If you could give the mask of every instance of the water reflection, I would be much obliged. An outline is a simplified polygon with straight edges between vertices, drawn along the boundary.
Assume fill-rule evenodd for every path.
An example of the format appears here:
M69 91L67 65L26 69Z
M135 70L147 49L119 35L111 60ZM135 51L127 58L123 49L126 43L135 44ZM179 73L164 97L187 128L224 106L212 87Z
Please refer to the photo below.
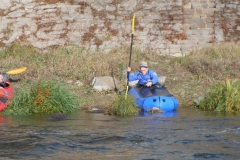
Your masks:
M71 159L137 159L218 159L239 159L240 155L239 151L240 137L240 116L236 115L215 115L205 112L189 109L179 109L177 112L150 114L128 117L121 117L109 116L101 114L89 114L81 112L68 115L69 119L62 121L48 121L46 116L7 116L9 117L0 116L0 157L4 159Z
M144 117L148 116L152 116L163 117L174 117L178 115L178 111L177 110L175 111L171 111L160 113L156 113L146 112L142 112L138 115L142 116L146 116Z

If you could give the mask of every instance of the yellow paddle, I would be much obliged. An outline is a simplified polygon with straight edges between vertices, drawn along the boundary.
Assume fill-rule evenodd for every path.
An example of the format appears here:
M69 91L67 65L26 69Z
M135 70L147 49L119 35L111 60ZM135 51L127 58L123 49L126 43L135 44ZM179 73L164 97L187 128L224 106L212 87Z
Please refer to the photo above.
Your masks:
M8 71L8 72L5 73L7 74L18 74L23 72L28 68L26 67L23 67L16 69Z
M134 29L135 18L135 14L134 13L132 20L132 31L131 40L130 51L129 66L130 67L131 66L131 62L132 48L133 43ZM129 77L129 73L130 74L128 71L127 76L127 86L125 96L125 100L127 97L127 95L129 87L129 79L128 81Z

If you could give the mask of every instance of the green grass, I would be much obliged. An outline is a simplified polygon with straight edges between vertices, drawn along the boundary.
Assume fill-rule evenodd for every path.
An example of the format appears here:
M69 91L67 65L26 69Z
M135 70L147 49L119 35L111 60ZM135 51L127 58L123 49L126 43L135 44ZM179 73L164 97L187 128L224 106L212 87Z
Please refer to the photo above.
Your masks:
M112 104L108 109L107 114L112 114L120 116L124 116L135 115L139 113L139 109L136 106L134 102L134 101L133 97L129 96L130 95L120 94L122 95L118 95L116 99L114 100Z
M212 85L211 89L210 90L206 95L205 97L200 103L198 107L199 108L203 110L212 111L220 111L231 112L240 111L240 80L235 80L237 79L232 80L228 79L226 81L222 82Z
M67 88L62 86L60 82L54 81L45 81L39 80L38 83L37 83L32 86L31 87L29 92L28 92L24 89L21 90L17 92L9 106L4 110L4 114L9 115L23 115L34 114L53 113L59 111L63 113L73 112L74 111L78 109L79 105L76 95L70 92L71 91Z

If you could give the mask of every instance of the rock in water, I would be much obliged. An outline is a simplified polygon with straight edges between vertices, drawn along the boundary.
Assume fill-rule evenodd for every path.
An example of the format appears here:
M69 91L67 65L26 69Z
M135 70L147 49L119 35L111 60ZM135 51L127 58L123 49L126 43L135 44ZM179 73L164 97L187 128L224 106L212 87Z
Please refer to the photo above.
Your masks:
M47 118L46 119L50 121L56 121L67 120L68 118L68 117L60 112L58 112L56 113L51 116Z

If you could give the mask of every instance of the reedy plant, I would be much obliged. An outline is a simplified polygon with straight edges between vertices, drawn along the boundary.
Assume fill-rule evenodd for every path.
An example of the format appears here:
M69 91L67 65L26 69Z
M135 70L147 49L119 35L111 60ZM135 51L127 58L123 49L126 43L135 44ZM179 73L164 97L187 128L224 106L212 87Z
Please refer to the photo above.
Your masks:
M126 96L123 94L119 95L118 96L113 102L111 107L109 108L108 113L109 114L113 114L115 115L122 116L135 115L139 113L139 109L136 107L133 97L128 95L129 96Z
M30 88L30 92L28 94L25 89L18 92L17 92L9 106L4 110L4 114L8 115L12 114L13 115L20 115L37 114L48 113L46 114L53 113L59 111L63 113L67 113L72 112L78 109L79 103L79 102L76 96L58 82L53 80L51 81L44 81L40 80Z
M240 111L240 81L235 79L231 80L230 79L226 79L226 81L222 82L212 85L210 92L206 94L205 98L201 101L200 102L198 107L203 110L214 111L224 111L229 112Z

